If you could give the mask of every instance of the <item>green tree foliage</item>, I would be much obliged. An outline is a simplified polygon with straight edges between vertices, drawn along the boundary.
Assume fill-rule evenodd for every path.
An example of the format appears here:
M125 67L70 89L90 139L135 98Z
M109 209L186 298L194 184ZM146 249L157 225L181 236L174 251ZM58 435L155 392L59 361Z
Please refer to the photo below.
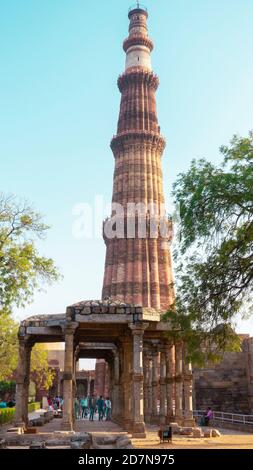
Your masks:
M42 221L41 215L36 212L25 202L20 202L13 196L7 196L0 192L0 315L6 313L10 313L14 305L23 306L32 299L34 290L45 283L51 283L59 278L59 274L51 259L40 256L35 246L35 240L40 239L44 237L48 228Z
M48 365L48 353L43 347L43 345L37 344L32 348L31 359L31 372L30 376L32 381L35 383L38 388L42 388L48 390L53 384L55 373Z
M13 196L7 196L0 192L0 380L7 380L12 376L17 366L18 358L18 340L17 335L19 324L13 320L11 313L14 306L23 307L28 302L32 300L35 289L59 279L59 273L52 259L40 256L35 245L36 240L44 238L49 227L43 223L42 218L26 201L22 202ZM48 366L47 353L40 345L35 345L32 352L31 365L31 376L38 386L47 389L52 385L53 373Z
M176 304L165 316L171 320L175 335L180 335L186 337L191 358L196 353L196 360L213 359L223 350L239 349L239 338L234 334L232 326L236 315L248 315L252 314L253 299L252 295L253 283L253 132L246 139L235 135L229 145L219 148L223 159L221 165L216 166L204 160L193 161L188 172L179 175L174 187L173 193L176 204L180 207L180 241L175 252L177 288ZM207 351L201 357L198 353L204 344Z
M18 354L18 341L17 334L19 325L13 320L11 316L5 313L0 315L0 381L8 380L12 375L17 366Z
M12 377L18 364L18 339L17 335L19 324L13 320L10 315L4 314L6 315L0 315L0 381L6 381ZM33 382L35 382L36 386L48 390L52 385L54 377L54 371L52 371L48 364L48 353L41 344L37 344L32 348L31 359L31 372L30 377Z

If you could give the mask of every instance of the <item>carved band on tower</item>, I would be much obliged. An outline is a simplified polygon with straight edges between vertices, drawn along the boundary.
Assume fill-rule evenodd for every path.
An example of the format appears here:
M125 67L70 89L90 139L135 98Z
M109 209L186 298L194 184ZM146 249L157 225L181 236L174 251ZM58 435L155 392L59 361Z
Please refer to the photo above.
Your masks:
M118 78L118 86L121 93L121 101L117 132L110 143L115 159L115 166L112 203L120 204L124 211L122 222L124 224L123 235L110 238L103 232L106 245L106 255L104 279L102 296L148 307L165 310L174 300L173 279L169 244L170 238L168 220L164 223L168 225L167 235L163 237L158 229L157 237L151 236L150 225L150 209L155 208L158 220L163 217L164 198L161 163L161 159L165 146L165 140L160 134L160 128L158 123L155 94L159 84L159 78L152 72L151 57L153 44L148 35L147 22L148 14L145 8L139 6L129 11L129 35L123 44L123 48L126 53L126 63L125 72ZM128 203L144 205L145 218L147 230L145 235L140 237L136 229L134 236L129 237L127 226L129 220ZM111 219L116 215L112 209ZM138 222L138 216L134 213L134 217Z

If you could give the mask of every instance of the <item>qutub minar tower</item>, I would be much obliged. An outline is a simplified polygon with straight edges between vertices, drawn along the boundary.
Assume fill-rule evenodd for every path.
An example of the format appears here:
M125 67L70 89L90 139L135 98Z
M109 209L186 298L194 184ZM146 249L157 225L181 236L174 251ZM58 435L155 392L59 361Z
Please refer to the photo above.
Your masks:
M106 244L106 258L102 300L83 300L67 307L65 313L33 316L21 322L19 330L19 360L16 377L16 403L15 422L17 427L22 429L28 426L28 404L31 350L36 343L65 342L64 369L61 374L58 394L62 395L64 402L61 426L63 430L71 431L75 430L74 400L78 393L78 360L84 358L94 358L103 362L107 367L108 393L112 401L112 419L135 437L142 438L146 437L146 423L162 425L173 423L188 426L194 426L192 400L192 370L184 355L184 346L181 341L173 341L167 334L171 327L169 322L161 321L161 315L174 301L174 293L170 249L170 225L164 213L164 198L162 182L161 159L165 145L158 123L155 94L158 86L158 79L151 68L151 53L153 46L147 31L147 10L138 4L129 11L130 26L129 35L123 45L126 55L126 70L117 83L122 94L117 133L110 144L115 158L115 167L111 217L104 222L104 237ZM116 230L116 237L110 237L107 229L114 220L124 229L120 234ZM143 206L137 220L129 210L129 204ZM139 219L145 222L145 231L139 234ZM117 206L124 210L119 217ZM133 226L138 229L138 233L132 233ZM87 387L87 394L94 393Z
M126 226L127 204L132 203L138 204L143 203L146 210L147 229L149 229L149 207L153 204L157 209L159 218L160 207L164 204L164 198L161 163L161 159L165 146L165 140L160 134L156 108L156 99L155 94L159 84L158 77L152 72L151 57L153 44L148 35L147 21L148 15L146 9L138 5L129 11L129 35L123 44L123 48L126 53L126 61L125 72L118 78L118 86L122 95L121 100L117 134L112 140L111 146L115 159L115 165L112 202L121 204L125 213L124 221ZM166 310L174 300L171 258L169 244L169 232L167 238L158 234L155 238L150 236L129 238L125 230L124 238L116 238L109 239L104 236L106 245L106 258L102 298L110 298L157 309Z

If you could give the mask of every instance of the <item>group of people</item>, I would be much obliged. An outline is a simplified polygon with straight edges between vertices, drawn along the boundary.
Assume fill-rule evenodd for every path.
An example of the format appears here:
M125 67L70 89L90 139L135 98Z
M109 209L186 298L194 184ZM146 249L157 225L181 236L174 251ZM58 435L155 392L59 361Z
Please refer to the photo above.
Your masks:
M62 410L63 408L63 401L62 397L58 396L52 398L50 397L47 398L48 402L49 411L50 410Z
M15 407L15 398L13 397L11 398L9 399L11 400L6 401L8 400L0 400L0 408L11 408Z
M112 406L110 398L108 396L105 400L102 395L98 399L94 394L86 397L76 398L74 402L75 419L86 419L89 415L89 420L92 421L94 420L94 415L98 412L98 418L101 422L105 417L106 421L111 421L111 416Z

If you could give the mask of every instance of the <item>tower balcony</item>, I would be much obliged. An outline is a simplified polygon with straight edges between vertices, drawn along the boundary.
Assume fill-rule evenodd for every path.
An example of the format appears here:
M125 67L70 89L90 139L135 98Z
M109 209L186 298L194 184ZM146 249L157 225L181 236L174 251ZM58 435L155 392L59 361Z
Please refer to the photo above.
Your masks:
M145 5L142 4L138 2L137 3L129 7L128 14L129 20L133 14L138 13L144 13L147 17L148 15L148 11Z

